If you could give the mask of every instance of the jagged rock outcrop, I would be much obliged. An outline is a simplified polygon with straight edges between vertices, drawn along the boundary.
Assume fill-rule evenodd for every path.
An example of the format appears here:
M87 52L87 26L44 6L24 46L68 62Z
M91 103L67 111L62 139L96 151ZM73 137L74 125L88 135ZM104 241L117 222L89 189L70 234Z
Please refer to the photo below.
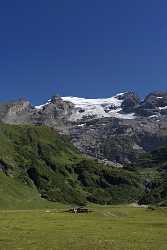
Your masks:
M122 96L123 100L122 104L121 106L123 110L123 112L128 112L126 113L134 112L134 111L136 107L137 106L139 105L141 100L140 101L140 97L133 92L129 92L125 93L123 97Z
M155 116L163 115L167 115L167 92L155 92L146 96L146 97L143 102L141 102L139 106L135 109L135 112L139 115L144 116L148 116L157 115Z
M127 163L136 160L140 154L146 152L150 151L167 142L167 123L166 119L162 119L158 121L155 119L149 119L143 118L132 120L120 120L113 118L102 118L104 119L95 120L91 122L88 122L81 126L79 125L71 129L72 140L75 145L83 152L101 159L106 159L117 162L123 163Z

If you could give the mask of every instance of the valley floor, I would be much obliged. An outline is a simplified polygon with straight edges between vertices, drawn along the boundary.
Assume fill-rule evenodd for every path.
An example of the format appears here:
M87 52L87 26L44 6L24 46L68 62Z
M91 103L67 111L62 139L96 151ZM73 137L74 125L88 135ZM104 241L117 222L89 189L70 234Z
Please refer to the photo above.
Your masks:
M63 207L59 206L55 209L33 210L0 210L0 249L3 250L39 250L97 250L101 249L112 250L167 250L167 209L163 208L157 209L153 211L147 208L140 208L125 206L92 206L91 208L93 212L86 214L73 214L65 212Z

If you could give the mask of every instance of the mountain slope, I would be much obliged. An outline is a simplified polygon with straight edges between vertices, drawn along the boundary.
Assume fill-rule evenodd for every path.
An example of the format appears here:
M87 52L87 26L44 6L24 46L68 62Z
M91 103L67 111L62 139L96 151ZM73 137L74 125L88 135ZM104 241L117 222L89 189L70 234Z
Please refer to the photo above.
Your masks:
M72 203L83 204L88 201L100 203L113 203L130 202L140 198L143 191L143 185L137 173L126 170L114 168L100 164L93 160L88 159L81 155L65 136L58 135L53 129L43 126L21 126L0 124L0 179L1 185L0 200L7 206L12 206L11 203L15 201L17 205L27 197L27 199L40 201L40 196L44 199L51 201L65 202ZM2 184L7 187L2 190Z
M159 205L167 204L167 144L164 144L164 145L146 154L142 154L136 162L134 161L130 168L138 170L139 173L144 182L145 190L144 194L139 201L139 203L144 204L161 204Z
M0 209L23 209L44 208L51 207L55 208L53 203L41 198L41 197L37 190L35 186L26 185L23 181L18 178L14 178L8 176L2 172L0 172Z

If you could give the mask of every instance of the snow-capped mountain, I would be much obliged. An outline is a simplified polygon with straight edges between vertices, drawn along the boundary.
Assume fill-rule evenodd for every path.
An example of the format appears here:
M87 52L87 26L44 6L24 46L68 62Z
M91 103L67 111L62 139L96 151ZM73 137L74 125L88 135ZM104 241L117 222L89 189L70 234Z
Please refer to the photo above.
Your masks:
M71 115L71 120L80 120L84 117L93 117L97 118L108 117L113 117L125 119L133 119L135 118L134 113L126 114L121 113L122 109L122 104L124 100L123 97L126 93L121 93L109 98L104 98L90 99L74 97L62 97L63 101L67 101L73 103L75 107L75 112Z
M34 107L29 101L22 99L12 102L0 103L0 121L4 123L17 124L28 124L43 125L51 127L57 131L64 134L68 134L76 147L82 152L101 159L106 159L122 163L130 161L139 154L153 149L162 144L167 142L167 92L154 92L149 94L142 100L133 92L123 92L108 98L89 99L76 97L64 97L54 96L44 104Z
M124 113L123 110L122 105L127 95L127 92L123 93L120 93L112 97L108 98L104 98L90 99L75 97L69 96L71 97L61 97L61 98L64 102L68 102L73 104L73 109L70 116L70 120L73 121L82 120L83 118L90 117L94 118L113 117L123 119L135 119L135 117L134 113L130 112L131 113ZM47 106L47 105L51 104L52 100L51 99L47 101L47 103L37 106L34 107L39 110L40 110Z

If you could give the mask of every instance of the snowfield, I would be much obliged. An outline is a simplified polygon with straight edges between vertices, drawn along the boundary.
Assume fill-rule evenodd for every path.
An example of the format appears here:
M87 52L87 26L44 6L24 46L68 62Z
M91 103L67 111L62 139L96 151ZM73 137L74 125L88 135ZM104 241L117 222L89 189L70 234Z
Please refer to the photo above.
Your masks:
M121 107L123 100L124 99L120 99L121 96L125 94L126 93L121 93L109 98L104 98L90 99L75 97L62 97L63 100L66 101L70 102L74 104L76 109L71 116L71 120L73 121L80 120L85 117L89 117L88 116L97 118L108 117L113 117L121 119L135 119L135 117L133 113L129 114L121 114L122 109Z
M85 117L99 118L108 117L113 117L121 119L135 119L135 117L134 113L125 114L121 113L122 109L121 106L123 101L123 97L121 100L120 96L121 97L126 93L121 93L109 98L103 98L91 99L68 96L70 97L61 97L63 101L68 102L70 102L74 104L74 108L70 117L70 120L73 121L81 120ZM38 106L35 106L36 109L42 109L47 105L51 104L51 100L48 100L46 103Z

